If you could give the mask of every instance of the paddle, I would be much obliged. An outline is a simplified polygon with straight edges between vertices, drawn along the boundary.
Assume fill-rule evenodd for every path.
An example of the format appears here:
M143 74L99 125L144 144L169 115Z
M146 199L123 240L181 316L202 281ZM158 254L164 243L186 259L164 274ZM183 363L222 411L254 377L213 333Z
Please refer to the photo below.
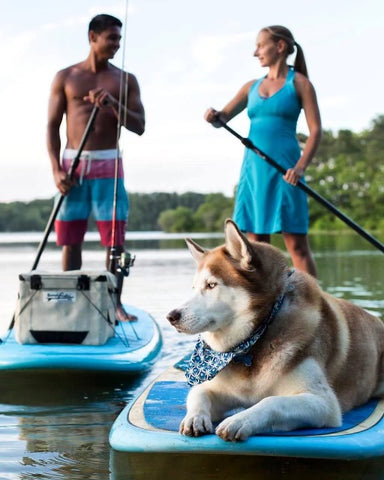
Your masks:
M39 245L36 257L31 270L35 270L37 268L40 258L47 243L49 235L52 229L55 220L63 202L65 197L66 196L62 194L57 202L54 207L49 218L47 225L45 229L43 238ZM98 113L99 107L95 105L92 111L78 149L77 153L72 163L68 173L69 180L73 180L74 175L75 171L79 164L82 151L91 131Z
M299 181L297 186L329 210L335 215L359 234L379 250L384 253L384 245L351 219L339 210L330 202L316 192L310 187L301 181ZM255 146L250 139L241 136L217 116L216 121L229 132L241 141L245 146L253 151L268 163L284 175L285 175L286 171L282 166Z
M36 257L31 270L35 270L37 268L40 258L47 243L49 235L52 229L55 220L63 202L66 195L61 195L59 199L53 209L49 218L47 225L45 229L43 238L39 245ZM69 179L72 180L74 176L75 171L79 164L82 151L91 131L98 113L99 107L95 105L92 111L78 149L77 153L73 161L69 170L68 175ZM14 312L8 331L12 329L15 322L15 314ZM4 339L0 339L0 343L3 343Z

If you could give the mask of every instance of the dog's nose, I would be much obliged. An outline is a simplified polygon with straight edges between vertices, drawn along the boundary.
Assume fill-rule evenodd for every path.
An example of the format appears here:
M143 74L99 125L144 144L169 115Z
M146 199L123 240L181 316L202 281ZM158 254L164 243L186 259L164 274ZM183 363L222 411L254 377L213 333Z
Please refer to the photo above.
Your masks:
M181 316L180 310L176 309L175 309L168 313L166 317L169 322L173 325L176 324L180 320Z

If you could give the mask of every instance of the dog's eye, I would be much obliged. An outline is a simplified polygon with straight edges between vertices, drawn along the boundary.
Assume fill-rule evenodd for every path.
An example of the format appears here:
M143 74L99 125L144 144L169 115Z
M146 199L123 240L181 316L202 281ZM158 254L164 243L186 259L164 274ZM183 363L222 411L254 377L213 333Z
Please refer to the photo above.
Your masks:
M217 285L217 283L213 282L208 282L207 284L207 288L210 289L212 289L216 287Z

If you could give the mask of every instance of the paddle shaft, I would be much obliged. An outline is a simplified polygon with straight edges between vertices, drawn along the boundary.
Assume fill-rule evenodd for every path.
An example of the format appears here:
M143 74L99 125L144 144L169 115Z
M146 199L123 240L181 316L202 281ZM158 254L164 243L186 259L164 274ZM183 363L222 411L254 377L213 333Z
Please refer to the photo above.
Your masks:
M78 167L80 161L80 157L83 150L85 144L90 134L97 116L99 109L99 107L95 105L92 111L78 149L77 153L74 159L68 172L68 176L70 180L73 180L76 168ZM31 270L35 270L37 267L48 240L49 235L51 231L55 220L63 202L65 197L66 196L62 194L52 210L51 214L44 232L43 238L39 245L36 257Z
M325 207L374 246L382 252L384 253L384 245L350 218L339 210L331 203L312 189L311 187L301 181L299 181L297 185L298 187L313 198L319 203ZM253 151L281 173L285 175L286 171L283 167L255 146L250 139L241 136L218 117L216 120L229 132L241 141L245 146Z

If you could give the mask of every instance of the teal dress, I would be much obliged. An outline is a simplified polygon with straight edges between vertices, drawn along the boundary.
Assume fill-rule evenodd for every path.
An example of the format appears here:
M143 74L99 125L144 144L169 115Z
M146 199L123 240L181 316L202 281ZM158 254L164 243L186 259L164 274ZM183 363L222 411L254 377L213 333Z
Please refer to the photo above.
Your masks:
M242 231L260 234L268 234L282 232L304 234L308 232L308 204L306 194L299 188L291 185L284 181L282 174L251 150L246 149L241 170L240 178L237 190L233 219ZM301 105L293 83L295 74L294 70L290 69L283 87L270 97L266 98L259 95L259 87L263 79L258 80L251 86L248 96L247 110L251 123L250 127L249 138L255 146L286 169L293 167L300 157L301 153L296 134L297 121L301 110Z

